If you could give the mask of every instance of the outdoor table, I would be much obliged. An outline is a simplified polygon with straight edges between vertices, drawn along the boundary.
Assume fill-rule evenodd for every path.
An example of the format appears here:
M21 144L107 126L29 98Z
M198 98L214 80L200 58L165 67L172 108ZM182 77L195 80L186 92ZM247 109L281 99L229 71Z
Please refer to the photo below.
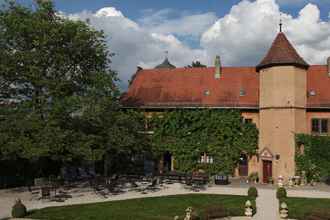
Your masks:
M215 178L215 184L218 185L228 185L229 183L228 176L222 175L217 175L213 178Z

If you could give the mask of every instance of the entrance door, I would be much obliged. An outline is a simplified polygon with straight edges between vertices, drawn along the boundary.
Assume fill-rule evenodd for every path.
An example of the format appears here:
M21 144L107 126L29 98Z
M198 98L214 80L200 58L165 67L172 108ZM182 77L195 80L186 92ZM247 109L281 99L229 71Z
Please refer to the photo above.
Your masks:
M240 158L239 165L239 176L248 176L248 157L244 154L242 154Z
M263 161L263 181L264 183L268 183L269 182L269 178L272 177L272 161L264 160Z
M166 152L164 155L163 162L164 160L163 164L164 162L163 166L163 170L165 173L171 171L172 163L172 156L170 152Z

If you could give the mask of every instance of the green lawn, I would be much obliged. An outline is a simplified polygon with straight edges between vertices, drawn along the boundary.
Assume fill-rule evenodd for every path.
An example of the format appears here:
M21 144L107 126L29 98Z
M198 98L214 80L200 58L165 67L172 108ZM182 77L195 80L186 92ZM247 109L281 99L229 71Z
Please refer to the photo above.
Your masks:
M186 208L190 206L194 207L199 213L203 213L204 209L209 206L222 205L228 210L231 216L240 216L244 215L244 207L245 203L248 198L247 196L219 195L198 194L189 194L185 195L181 195L161 197L137 199L90 204L47 208L34 211L27 216L36 219L59 220L173 220L173 217L177 215L182 216Z
M294 219L303 220L308 219L307 217L314 212L315 213L322 213L326 212L330 214L330 199L322 199L302 198L288 198L284 200L287 202L289 210L289 217ZM325 214L321 214L322 217ZM324 218L327 219L329 218Z

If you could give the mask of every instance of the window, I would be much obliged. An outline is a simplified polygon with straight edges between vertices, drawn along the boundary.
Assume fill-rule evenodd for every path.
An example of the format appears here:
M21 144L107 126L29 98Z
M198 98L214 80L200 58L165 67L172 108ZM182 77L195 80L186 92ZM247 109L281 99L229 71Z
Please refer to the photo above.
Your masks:
M209 164L213 164L214 160L212 156L208 155L205 153L201 155L200 158L198 162L201 163Z
M240 89L240 96L245 96L246 94L245 90L244 89Z
M312 119L312 132L314 133L315 132L319 132L319 120L317 119Z
M328 119L312 119L312 133L317 133L321 134L328 133Z
M322 119L321 122L321 133L328 133L328 119Z
M205 96L209 96L210 95L210 91L208 90L204 90L204 94Z
M310 90L309 92L309 96L315 96L316 95L316 91L314 90Z
M250 118L246 118L244 121L244 123L249 123L247 124L253 123L253 120Z

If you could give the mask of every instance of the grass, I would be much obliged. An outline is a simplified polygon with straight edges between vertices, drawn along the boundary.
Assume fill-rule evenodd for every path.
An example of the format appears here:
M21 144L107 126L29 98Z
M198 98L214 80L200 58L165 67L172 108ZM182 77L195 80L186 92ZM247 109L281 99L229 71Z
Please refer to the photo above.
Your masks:
M307 219L307 217L313 213L321 213L325 212L330 213L330 199L324 199L304 198L293 198L289 197L291 198L286 198L285 201L287 203L289 211L289 218L297 219L299 220L303 220Z
M243 216L245 203L248 198L247 196L221 195L199 194L189 194L185 195L179 195L171 196L136 199L89 204L46 208L34 211L29 214L29 218L53 220L107 220L111 219L116 220L173 220L174 216L183 216L186 208L192 206L198 213L202 213L208 206L221 205L229 212L231 216Z

